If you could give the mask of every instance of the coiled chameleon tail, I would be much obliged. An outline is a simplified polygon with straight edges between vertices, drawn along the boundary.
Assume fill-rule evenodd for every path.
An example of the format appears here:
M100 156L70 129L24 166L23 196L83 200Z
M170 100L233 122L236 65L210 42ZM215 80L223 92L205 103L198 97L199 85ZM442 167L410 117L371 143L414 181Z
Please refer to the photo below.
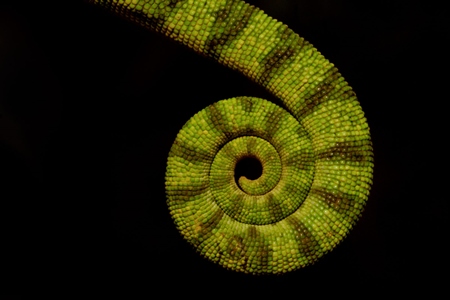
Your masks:
M223 100L209 106L191 118L180 131L169 153L166 176L167 203L175 224L185 239L205 257L227 268L248 273L283 273L309 265L336 246L348 233L359 217L367 200L372 181L373 155L368 125L355 95L334 66L306 41L283 24L271 18L258 9L238 0L91 0L141 25L170 37L200 53L244 74L278 97L287 111L265 100L247 97ZM244 157L253 157L259 160L263 167L262 175L256 180L241 178L237 183L234 178L234 167Z

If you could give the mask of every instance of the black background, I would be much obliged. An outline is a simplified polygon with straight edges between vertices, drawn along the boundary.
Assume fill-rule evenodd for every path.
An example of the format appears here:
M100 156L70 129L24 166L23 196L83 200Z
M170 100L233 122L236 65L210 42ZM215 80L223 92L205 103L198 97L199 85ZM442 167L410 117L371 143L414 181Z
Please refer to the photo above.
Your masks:
M191 116L214 101L244 94L274 99L258 86L242 76L163 37L145 30L81 1L50 1L12 1L0 4L0 209L3 288L9 292L20 293L29 286L47 290L63 289L68 295L94 288L99 292L138 291L149 297L160 291L172 296L262 296L347 295L366 296L375 293L387 293L391 287L404 294L424 290L431 294L444 288L447 267L448 205L447 139L446 106L448 99L448 52L443 48L450 36L446 22L449 11L428 1L354 1L340 0L291 1L250 1L273 17L285 23L310 42L337 67L356 92L371 127L375 159L374 184L363 216L347 238L334 250L314 265L282 276L251 276L228 271L200 257L179 235L171 220L165 203L164 178L167 154L178 131Z

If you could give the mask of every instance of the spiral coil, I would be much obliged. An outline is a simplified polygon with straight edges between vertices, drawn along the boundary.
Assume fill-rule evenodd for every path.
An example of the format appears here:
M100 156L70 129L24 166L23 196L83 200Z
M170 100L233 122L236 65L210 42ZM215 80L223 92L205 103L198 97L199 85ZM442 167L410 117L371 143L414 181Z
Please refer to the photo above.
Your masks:
M169 154L166 175L166 193L169 210L177 227L185 239L205 257L229 269L252 274L288 272L311 264L336 246L349 232L360 216L367 200L372 183L373 153L368 125L355 94L335 67L310 44L282 23L271 18L258 9L239 0L89 0L149 29L165 35L203 55L240 72L265 88L280 100L285 110L265 100L248 97L241 97L220 101L207 107L189 120L178 134ZM244 157L257 158L263 166L262 176L254 180L233 178L236 165Z

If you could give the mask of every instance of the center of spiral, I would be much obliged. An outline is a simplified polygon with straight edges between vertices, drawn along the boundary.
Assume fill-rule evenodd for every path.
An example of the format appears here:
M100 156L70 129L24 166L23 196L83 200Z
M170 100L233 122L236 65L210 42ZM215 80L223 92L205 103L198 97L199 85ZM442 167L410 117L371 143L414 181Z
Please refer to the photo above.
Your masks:
M199 113L189 121L186 132L178 135L176 147L189 143L189 147L183 147L180 152L185 156L180 158L180 170L189 170L189 179L180 175L181 185L188 184L186 189L189 194L198 190L204 191L205 197L202 205L218 206L223 213L242 224L263 225L273 224L287 217L299 209L308 194L314 176L314 157L311 143L305 130L295 118L281 108L267 101L254 98L243 97L220 101ZM191 171L193 168L200 171L194 177ZM194 191L191 186L191 182L197 184Z
M248 155L250 156L245 156L239 160L236 164L234 172L234 176L236 184L242 189L242 188L239 184L239 180L242 176L250 180L255 180L261 177L263 171L263 167L260 161L257 157Z

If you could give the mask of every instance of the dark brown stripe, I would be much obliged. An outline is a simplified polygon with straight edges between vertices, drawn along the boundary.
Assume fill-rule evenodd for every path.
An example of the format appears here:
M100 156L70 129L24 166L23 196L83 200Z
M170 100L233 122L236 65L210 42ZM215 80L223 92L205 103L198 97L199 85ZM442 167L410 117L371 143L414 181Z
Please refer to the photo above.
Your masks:
M302 222L302 221L297 218L293 214L285 219L291 227L295 230L294 238L296 239L299 251L305 257L310 257L310 261L314 261L315 255L319 252L315 249L318 249L319 245L310 231Z
M250 265L253 272L256 271L260 272L267 269L269 258L270 253L269 248L264 239L260 234L256 226L250 226L248 230L248 237L247 241L252 247L247 247L247 255L253 259L250 261Z
M269 212L272 218L272 219L279 220L281 219L283 215L283 211L281 207L282 203L280 203L275 199L275 195L272 194L274 193L270 193L268 196L268 202Z
M331 95L337 92L335 88L337 83L339 82L340 75L337 68L333 67L327 71L325 80L320 83L315 89L310 90L309 94L304 95L304 100L305 106L300 110L299 115L302 118L304 118L320 108L320 104L328 101Z
M255 9L253 6L246 4L239 10L236 8L243 3L239 0L232 0L227 2L226 6L218 11L215 16L214 24L210 35L206 43L207 46L205 51L209 55L217 58L220 54L219 46L230 45L233 41L247 25Z
M284 24L278 28L278 33L281 37L281 40L277 44L275 48L271 50L263 60L262 64L264 67L261 76L256 80L265 87L271 79L274 74L278 73L279 69L285 64L289 64L290 59L296 55L301 51L303 43L303 39L301 38L293 31Z
M243 107L245 112L247 113L251 113L254 107L254 105L255 99L254 99L250 97L247 97L243 96L245 97L240 97L241 101L240 101Z
M198 232L199 236L199 242L203 241L209 238L209 237L212 233L212 231L217 225L223 217L224 213L221 209L217 209L215 213L207 221L200 224L200 231Z
M246 139L246 143L247 155L246 157L255 157L253 158L257 159L255 154L256 152L257 144L257 140L255 139Z
M207 163L212 162L212 160L214 153L210 153L198 147L193 149L190 144L189 146L179 139L176 139L171 148L169 156L180 157L193 163L198 162L203 162Z
M304 172L305 170L309 170L313 168L314 168L314 159L312 153L309 153L305 150L301 150L297 152L296 151L295 155L291 155L286 158L283 159L283 166L286 166L290 168L294 168L300 171Z
M224 134L227 140L225 141L227 142L235 138L242 136L251 136L258 135L256 131L252 127L250 123L248 127L240 127L237 132L231 127L230 120L225 118L222 111L218 108L216 104L208 106L206 110L207 117L212 125L218 130ZM249 100L253 103L251 106L254 106L253 99L246 97L241 97L236 99L242 104L244 104L244 110L245 108L245 103L247 103L247 109L251 109L250 108Z
M249 226L248 231L248 235L250 239L256 239L258 235L258 232L256 227L254 226Z
M227 254L233 259L239 260L245 253L246 251L246 246L242 237L235 235L230 238L228 242L227 249Z
M244 267L247 272L255 273L259 273L263 271L267 271L269 263L273 252L259 233L257 226L250 226L245 237L235 235L229 241L227 249L228 255L237 260L244 260Z
M224 134L227 138L229 142L232 138L236 136L236 133L232 130L230 130L228 126L226 124L227 122L224 117L220 109L218 109L217 104L209 105L206 109L206 113L211 125L212 123L214 127L214 128L218 130Z
M236 215L240 215L241 212L244 206L244 195L240 193L241 194L234 194L229 196L229 202L233 203L229 206L227 205L226 213L233 218L235 218Z
M332 191L325 188L317 187L312 189L311 189L310 193L314 195L319 196L324 204L325 204L331 209L339 213L339 214L346 215L351 218L347 220L354 220L357 216L352 212L356 211L352 208L357 200L361 200L357 196L349 194L340 191L334 190Z

